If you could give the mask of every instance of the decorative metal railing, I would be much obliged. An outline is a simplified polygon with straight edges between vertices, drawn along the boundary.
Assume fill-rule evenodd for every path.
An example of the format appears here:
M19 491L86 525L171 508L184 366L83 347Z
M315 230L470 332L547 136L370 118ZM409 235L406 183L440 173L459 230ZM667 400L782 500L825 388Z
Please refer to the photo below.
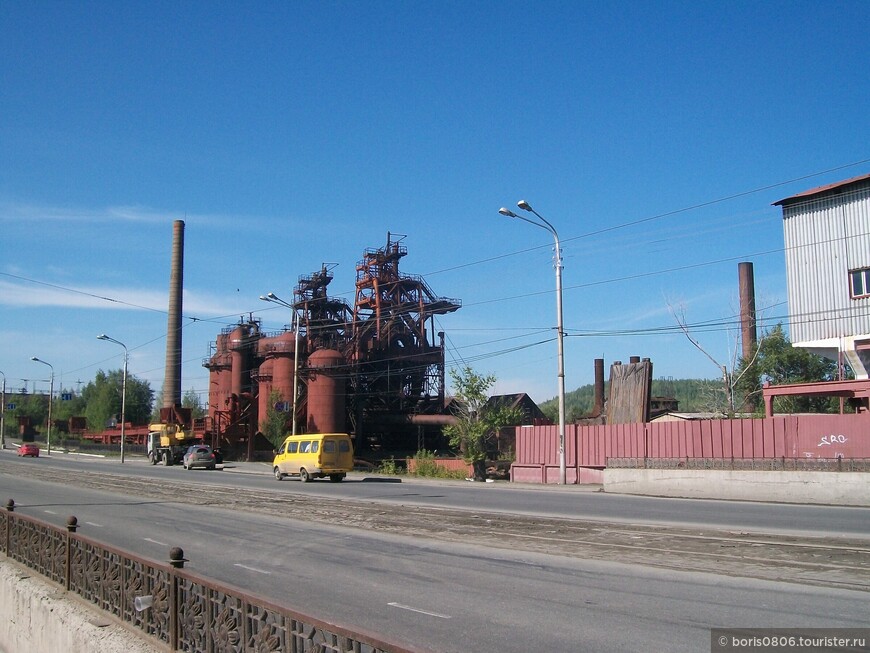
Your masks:
M285 652L302 653L423 653L418 649L386 642L377 637L325 622L251 595L237 588L215 582L184 570L184 553L179 547L171 549L168 564L145 559L96 541L77 533L77 519L69 516L66 530L14 512L15 502L10 499L0 514L0 552L78 595L90 604L119 618L148 637L154 638L172 650L199 653Z
M654 469L730 470L739 471L816 471L839 472L870 472L870 458L834 458L830 459L814 458L733 458L729 459L719 458L634 458L607 458L606 462L607 468Z

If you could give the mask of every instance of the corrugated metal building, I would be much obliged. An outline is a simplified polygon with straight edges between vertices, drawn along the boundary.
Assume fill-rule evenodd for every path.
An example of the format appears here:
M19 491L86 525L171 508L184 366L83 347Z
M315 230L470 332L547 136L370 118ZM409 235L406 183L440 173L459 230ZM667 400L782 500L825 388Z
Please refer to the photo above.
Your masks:
M843 354L859 379L867 379L870 368L870 174L809 190L776 202L783 212L791 340L795 346L803 347L836 360L839 353Z

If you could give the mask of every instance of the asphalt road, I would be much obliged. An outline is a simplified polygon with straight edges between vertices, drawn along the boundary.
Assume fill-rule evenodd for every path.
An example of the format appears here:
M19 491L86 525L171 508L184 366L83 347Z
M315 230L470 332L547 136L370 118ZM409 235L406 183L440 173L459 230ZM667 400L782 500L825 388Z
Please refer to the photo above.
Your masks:
M297 480L274 481L268 463L227 463L225 472L184 471L181 467L150 466L141 458L129 457L123 465L117 460L56 454L38 461L40 465L72 470L92 469L156 480L194 479L204 483L252 489L279 487L284 492L346 499L352 501L373 501L387 504L423 506L569 519L709 528L750 532L833 537L870 538L870 508L804 505L648 497L609 494L580 486L539 486L502 483L479 483L422 480L399 477L392 479L371 475L353 474L343 483L335 484L322 480L303 485ZM13 452L8 450L0 453L12 456Z
M129 495L123 486L112 492L30 478L56 468L58 478L76 469L83 477L110 464L115 474L120 464L39 459L19 461L3 456L3 462L16 462L15 474L0 473L0 497L14 497L19 511L59 524L74 513L86 535L157 560L165 560L170 546L183 546L190 569L312 614L436 651L709 651L711 627L864 627L870 612L870 592L718 574L700 573L541 553L328 525L293 518L292 508L284 515L212 508L144 494ZM261 492L352 495L346 502L378 502L387 513L409 503L464 505L467 510L509 511L513 502L525 502L521 510L529 512L536 501L562 512L574 509L579 518L589 502L623 498L631 501L595 504L595 510L625 511L618 519L643 519L643 506L652 506L667 522L684 520L689 504L702 504L709 511L722 505L714 519L734 519L763 505L608 497L588 492L521 490L480 485L353 482L348 484L278 482L263 473L199 472L124 463L127 475L203 484L202 497L209 499L208 486L235 486L240 494ZM768 506L768 511L786 507L801 515L800 506ZM844 509L855 520L866 512ZM840 513L841 509L821 508L820 514ZM867 519L853 531L865 533Z

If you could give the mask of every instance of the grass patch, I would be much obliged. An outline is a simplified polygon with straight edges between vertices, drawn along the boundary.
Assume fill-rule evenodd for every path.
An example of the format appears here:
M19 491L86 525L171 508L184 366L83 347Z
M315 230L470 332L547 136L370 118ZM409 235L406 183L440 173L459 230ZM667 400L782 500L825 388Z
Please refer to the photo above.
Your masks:
M438 464L433 453L425 450L421 450L416 453L414 457L415 462L413 475L421 477L452 479L465 479L468 475L467 469L457 470L450 470Z

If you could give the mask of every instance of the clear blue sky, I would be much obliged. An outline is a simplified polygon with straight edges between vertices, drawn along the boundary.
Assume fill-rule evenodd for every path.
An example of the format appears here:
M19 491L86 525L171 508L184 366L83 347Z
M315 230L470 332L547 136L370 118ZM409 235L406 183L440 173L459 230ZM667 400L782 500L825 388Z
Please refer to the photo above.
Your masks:
M787 316L781 212L770 203L809 188L870 172L868 53L869 14L867 2L53 2L0 0L0 369L15 388L28 379L44 390L48 369L29 358L48 360L65 389L122 365L121 347L95 339L104 332L129 346L131 373L162 388L172 221L186 220L184 315L182 390L207 391L209 374L200 364L221 329L252 311L272 331L289 321L288 312L257 300L269 290L289 300L298 277L337 262L330 294L352 300L355 266L365 249L384 246L388 231L406 236L402 272L423 275L436 294L462 299L464 308L438 321L448 338L448 361L498 376L495 392L527 392L540 402L556 395L555 303L551 237L544 231L497 214L524 198L555 225L563 242L567 388L591 383L594 357L610 363L636 355L653 359L655 377L714 378L717 367L674 328L673 309L692 324L713 323L692 333L716 360L730 367L737 343L737 262L754 262L758 304L768 325Z

